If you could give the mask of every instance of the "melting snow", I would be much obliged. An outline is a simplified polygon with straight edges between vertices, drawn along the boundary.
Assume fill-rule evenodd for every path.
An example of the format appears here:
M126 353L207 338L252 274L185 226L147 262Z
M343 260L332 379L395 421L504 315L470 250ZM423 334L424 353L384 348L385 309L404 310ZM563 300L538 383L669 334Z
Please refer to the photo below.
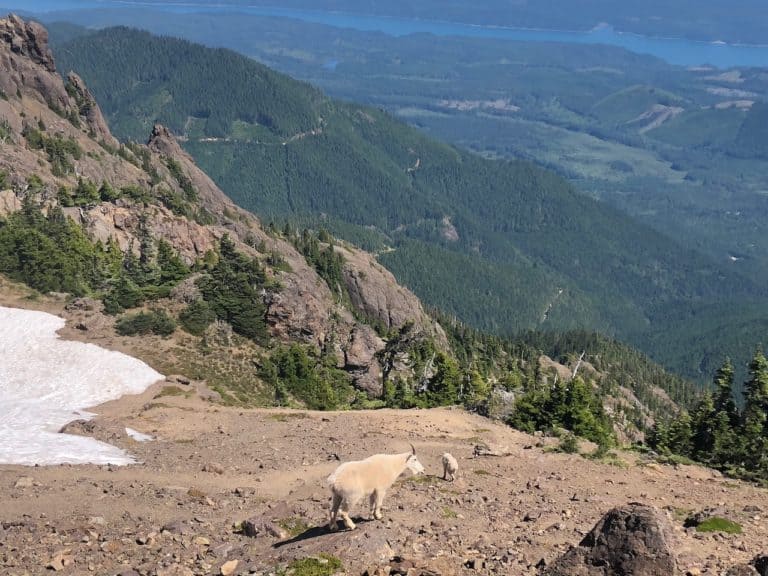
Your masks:
M135 460L118 448L91 438L58 433L59 429L72 420L92 417L83 409L129 394L140 393L163 376L137 359L93 345L59 339L55 332L66 324L63 319L47 313L0 307L0 464L46 465L63 463L130 464Z

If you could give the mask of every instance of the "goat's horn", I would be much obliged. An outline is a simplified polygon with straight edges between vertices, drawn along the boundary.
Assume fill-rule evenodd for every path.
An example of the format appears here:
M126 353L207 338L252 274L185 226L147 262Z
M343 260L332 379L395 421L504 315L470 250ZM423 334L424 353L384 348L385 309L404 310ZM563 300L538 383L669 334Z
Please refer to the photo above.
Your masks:
M416 450L414 446L412 445L414 444L410 444L410 447L411 445L413 455L416 455Z

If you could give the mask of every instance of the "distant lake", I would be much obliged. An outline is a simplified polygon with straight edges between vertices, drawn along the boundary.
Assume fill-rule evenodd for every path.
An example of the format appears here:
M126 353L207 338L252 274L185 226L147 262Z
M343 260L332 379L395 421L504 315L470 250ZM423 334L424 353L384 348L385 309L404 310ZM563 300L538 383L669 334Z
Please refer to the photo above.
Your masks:
M522 41L591 44L606 44L621 47L636 53L653 55L673 64L685 66L713 65L720 68L737 67L768 67L768 46L732 45L723 43L649 37L615 31L610 25L603 24L588 32L522 29L457 23L434 20L406 19L326 11L240 5L222 2L189 0L184 2L117 0L0 0L0 5L33 12L107 8L151 8L177 12L245 13L273 17L283 17L361 31L375 31L397 36L419 33L429 33L440 36L482 37Z

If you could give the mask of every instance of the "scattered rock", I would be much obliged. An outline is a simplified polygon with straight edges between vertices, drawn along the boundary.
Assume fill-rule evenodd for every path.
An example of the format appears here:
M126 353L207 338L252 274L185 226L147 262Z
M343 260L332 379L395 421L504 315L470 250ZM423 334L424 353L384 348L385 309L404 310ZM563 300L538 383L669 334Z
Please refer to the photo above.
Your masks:
M74 563L74 558L70 549L57 551L46 566L47 569L51 569L55 571L60 571Z
M685 519L684 524L685 528L695 527L712 518L716 517L729 519L729 514L723 507L717 506L719 507L710 507L694 513L690 515Z
M768 576L768 554L761 554L756 556L752 559L751 563L755 568L760 575L761 576Z
M28 488L34 486L34 478L27 476L23 476L18 478L14 485L14 488Z
M189 523L189 522L182 520L176 520L166 524L161 528L161 532L168 532L172 534L185 535L189 535L195 532Z
M752 566L747 564L739 564L730 568L725 574L725 576L758 576L759 574L756 569Z
M207 472L214 473L220 475L224 474L224 467L217 463L208 463L203 466L202 471Z
M175 563L165 567L158 568L156 572L156 576L195 576L194 571L187 567L177 563Z
M541 573L548 576L617 576L625 574L636 576L674 575L678 574L677 562L672 547L672 528L666 516L653 507L635 503L609 510L577 547L573 547Z
M229 576L234 573L238 565L239 561L236 559L225 562L220 569L220 574L223 576Z

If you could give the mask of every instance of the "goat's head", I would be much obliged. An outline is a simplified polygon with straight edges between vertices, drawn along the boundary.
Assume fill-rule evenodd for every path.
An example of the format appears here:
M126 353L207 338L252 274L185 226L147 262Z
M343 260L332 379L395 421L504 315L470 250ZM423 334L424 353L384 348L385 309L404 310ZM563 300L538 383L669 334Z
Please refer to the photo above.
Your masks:
M415 475L417 475L425 472L425 468L420 462L415 454L408 455L406 462L406 467Z

